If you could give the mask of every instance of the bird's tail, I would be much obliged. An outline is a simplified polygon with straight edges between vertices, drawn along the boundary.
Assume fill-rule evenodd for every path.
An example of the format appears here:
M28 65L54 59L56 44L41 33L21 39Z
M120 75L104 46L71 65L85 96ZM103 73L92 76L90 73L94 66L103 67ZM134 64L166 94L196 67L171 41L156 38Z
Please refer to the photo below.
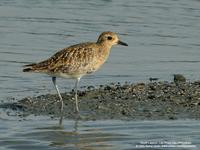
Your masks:
M23 72L30 72L34 71L33 67L37 64L35 63L31 64L25 65L22 67L24 67Z

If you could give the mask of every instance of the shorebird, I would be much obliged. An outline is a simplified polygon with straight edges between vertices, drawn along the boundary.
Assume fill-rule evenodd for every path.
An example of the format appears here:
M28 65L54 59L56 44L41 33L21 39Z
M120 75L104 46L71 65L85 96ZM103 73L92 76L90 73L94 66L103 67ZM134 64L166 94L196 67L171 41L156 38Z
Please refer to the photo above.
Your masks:
M97 42L90 42L82 43L70 46L61 50L56 53L51 57L45 60L38 63L29 64L24 66L23 72L27 72L44 73L49 75L52 77L52 81L59 97L59 100L61 104L61 108L60 109L62 113L63 111L63 99L59 91L58 87L56 83L56 77L69 78L75 79L75 95L76 111L79 112L77 93L77 90L80 79L85 75L92 73L99 69L104 63L107 59L109 55L111 47L114 45L118 44L126 46L128 46L127 44L119 40L117 34L113 32L108 31L100 34L99 38L98 38Z

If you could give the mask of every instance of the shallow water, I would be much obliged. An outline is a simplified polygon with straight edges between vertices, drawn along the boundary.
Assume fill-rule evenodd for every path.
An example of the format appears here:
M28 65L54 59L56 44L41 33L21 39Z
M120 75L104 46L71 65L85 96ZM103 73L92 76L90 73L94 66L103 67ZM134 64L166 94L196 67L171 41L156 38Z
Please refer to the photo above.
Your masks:
M199 149L200 145L199 141L200 137L200 129L199 131L200 122L192 120L168 121L119 121L115 120L99 121L76 121L66 120L62 126L57 125L58 121L44 118L36 119L33 120L19 121L4 120L0 125L0 141L1 149L11 150L12 149L20 150L25 149L35 150L42 149L68 149L73 150L84 149L99 150L106 149L104 150L117 149L123 150L142 149L138 146L152 146L152 147L165 145L167 148L174 146L175 150L179 146L186 149L190 149L195 150ZM157 148L160 149L168 149L166 148ZM34 124L31 122L34 121ZM147 149L149 148L142 148Z
M49 78L44 75L23 73L21 66L25 64L30 63L44 59L50 56L59 49L77 43L85 41L96 41L100 32L110 30L119 33L121 40L128 43L130 47L115 46L112 50L111 54L107 62L99 72L81 79L81 86L86 85L96 85L119 81L123 82L127 81L132 82L148 81L148 77L157 77L161 80L172 80L172 74L177 73L184 74L189 80L198 80L200 72L199 68L200 62L199 57L200 53L199 49L200 29L200 1L196 0L169 0L165 1L155 0L128 0L124 1L118 0L93 0L83 1L79 0L75 1L67 0L45 0L41 1L35 0L0 0L0 94L0 100L7 102L13 99L17 100L27 96L33 96L48 93L56 93ZM194 144L199 146L199 121L138 121L134 122L110 121L78 122L78 127L74 130L74 121L65 120L63 128L59 128L55 127L57 120L39 119L32 119L20 122L14 117L11 121L9 115L2 119L3 113L0 113L0 149L59 149L67 147L70 149L131 149L138 143L143 140L156 140L160 139L176 141L190 141ZM70 90L74 85L74 81L61 79L57 81L61 91Z
M189 80L199 79L200 70L199 69L200 62L199 57L200 53L199 49L200 29L200 1L196 0L169 0L165 1L155 0L150 1L146 0L126 0L126 2L119 0L79 1L61 0L54 1L52 0L45 0L41 1L33 0L0 0L0 63L0 90L1 92L0 99L4 100L11 97L15 97L21 98L25 96L31 96L50 92L55 92L52 85L50 78L44 75L24 73L21 70L22 65L39 61L48 57L55 53L59 49L77 43L85 41L95 41L101 32L109 30L119 33L121 40L128 43L129 47L117 46L113 47L110 57L105 65L99 71L92 75L86 77L81 80L81 85L96 85L119 81L123 82L126 81L133 82L148 81L148 77L157 77L161 80L172 80L172 74L177 73L183 73ZM61 79L57 82L63 91L71 89L74 85L74 81Z

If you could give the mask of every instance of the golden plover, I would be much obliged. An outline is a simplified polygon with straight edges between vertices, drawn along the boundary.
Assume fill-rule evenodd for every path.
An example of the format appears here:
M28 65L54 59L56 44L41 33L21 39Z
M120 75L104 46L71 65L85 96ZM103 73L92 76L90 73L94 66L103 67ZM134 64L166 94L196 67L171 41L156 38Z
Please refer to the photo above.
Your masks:
M65 48L59 51L51 57L45 60L38 63L29 64L24 66L23 72L27 72L44 73L50 75L60 100L61 106L61 112L63 112L63 100L56 83L56 77L71 78L76 80L75 85L75 93L76 111L79 112L78 102L77 95L77 88L80 80L84 75L92 73L99 69L104 63L107 59L109 55L111 47L114 45L118 44L126 46L128 46L127 44L119 40L117 34L109 31L100 34L99 38L98 38L97 42L90 42L82 43Z

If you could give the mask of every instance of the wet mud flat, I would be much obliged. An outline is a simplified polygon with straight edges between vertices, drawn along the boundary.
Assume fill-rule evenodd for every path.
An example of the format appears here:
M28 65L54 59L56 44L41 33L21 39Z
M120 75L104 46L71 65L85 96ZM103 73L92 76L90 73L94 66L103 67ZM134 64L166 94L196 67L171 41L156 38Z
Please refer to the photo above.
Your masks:
M183 82L177 83L164 81L162 82L138 83L134 84L130 83L126 83L122 84L118 83L112 83L108 85L102 85L94 87L90 86L82 88L78 93L80 112L81 119L86 120L108 119L137 120L158 120L162 119L166 120L173 119L200 119L200 81L190 82ZM24 117L31 114L38 115L49 115L53 117L60 117L60 102L55 102L58 98L57 94L52 95L50 94L34 97L27 97L17 102L8 104L4 103L0 107L3 108L21 111ZM64 110L63 114L64 118L73 119L77 115L75 112L75 108L74 92L61 93L64 100Z

